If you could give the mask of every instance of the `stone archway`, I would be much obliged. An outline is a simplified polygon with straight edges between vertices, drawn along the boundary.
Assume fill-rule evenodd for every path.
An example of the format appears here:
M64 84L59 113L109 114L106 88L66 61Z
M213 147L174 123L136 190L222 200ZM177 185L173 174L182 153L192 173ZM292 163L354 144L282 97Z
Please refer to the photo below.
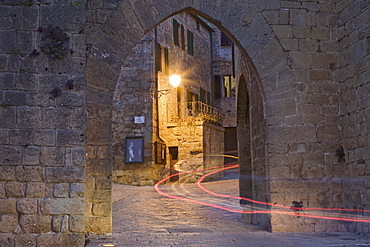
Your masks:
M95 234L101 234L110 232L112 228L111 213L111 200L112 150L111 146L112 136L111 116L112 112L112 103L114 91L121 67L131 50L143 35L163 20L180 11L185 11L202 16L227 33L240 50L241 56L253 74L258 75L268 83L268 76L281 70L286 62L285 56L274 56L272 60L269 52L282 50L266 20L253 5L252 2L238 1L233 1L226 3L222 1L202 1L192 4L181 2L164 3L160 1L122 1L116 5L110 4L105 4L113 8L104 10L110 13L106 20L103 24L96 24L98 30L92 43L87 62L86 75L87 141L86 190L87 216L86 231ZM259 112L263 112L264 100L262 80L255 80L253 85L257 87L257 94L251 97L251 101L257 98ZM259 162L265 163L265 148L259 150ZM265 33L264 38L254 35L260 27ZM260 45L256 50L254 43L256 39L261 39ZM249 51L253 53L253 60L247 55ZM92 3L92 8L102 8L98 3L95 7ZM259 127L255 128L264 128L261 122ZM267 188L258 188L265 192ZM259 117L264 120L264 114ZM263 129L257 133L264 133ZM254 140L261 140L260 136ZM265 165L262 170L266 170Z

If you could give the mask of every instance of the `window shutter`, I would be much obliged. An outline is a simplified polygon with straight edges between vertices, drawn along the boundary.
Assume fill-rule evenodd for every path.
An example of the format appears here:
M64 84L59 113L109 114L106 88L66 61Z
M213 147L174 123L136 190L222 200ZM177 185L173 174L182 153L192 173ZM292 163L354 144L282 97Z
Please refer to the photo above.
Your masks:
M156 61L155 68L156 66L156 71L162 71L162 61L161 54L162 56L161 51L161 46L158 42L156 45Z
M219 75L214 75L214 97L217 98L221 98L222 93L221 92L221 76Z
M201 102L206 103L206 91L202 88L200 88L200 101L203 101Z
M164 67L165 66L164 70L165 74L167 74L168 76L169 72L169 51L167 47L165 47L164 50L164 65L165 63Z
M174 43L175 45L179 45L179 42L178 29L179 24L178 24L177 20L173 19L173 29Z
M185 49L185 29L183 25L181 25L181 45L182 49Z
M188 43L187 41L188 47L187 45L188 49L188 53L192 55L194 55L194 42L193 38L194 40L193 33L189 30L187 30L187 39Z

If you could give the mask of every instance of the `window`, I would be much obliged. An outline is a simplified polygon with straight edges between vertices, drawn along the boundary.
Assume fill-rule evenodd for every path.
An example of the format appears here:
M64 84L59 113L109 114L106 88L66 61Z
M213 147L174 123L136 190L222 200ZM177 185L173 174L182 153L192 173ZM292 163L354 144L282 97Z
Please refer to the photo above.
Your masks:
M208 102L207 101L206 96L207 98L206 90L205 90L202 88L200 88L200 101L204 103Z
M188 52L189 54L194 55L194 37L193 32L192 32L189 30L187 30L187 40L188 46L187 44Z
M169 74L169 52L168 48L162 46L158 43L157 42L156 49L156 70L159 71Z
M156 56L155 63L156 71L162 71L162 47L158 42L156 45L156 53L155 51Z
M185 29L183 25L181 25L181 46L184 51L185 49Z
M179 45L179 22L178 24L177 20L173 19L173 31L174 43L175 45Z
M167 47L165 47L164 50L164 70L165 74L167 74L168 76L169 72L169 51Z
M221 46L232 45L232 41L231 40L225 33L221 32Z
M233 76L229 75L225 75L224 77L223 75L224 92L224 97L235 97L235 80Z
M221 76L219 75L214 75L214 96L217 100L217 98L221 98L222 97L221 84Z

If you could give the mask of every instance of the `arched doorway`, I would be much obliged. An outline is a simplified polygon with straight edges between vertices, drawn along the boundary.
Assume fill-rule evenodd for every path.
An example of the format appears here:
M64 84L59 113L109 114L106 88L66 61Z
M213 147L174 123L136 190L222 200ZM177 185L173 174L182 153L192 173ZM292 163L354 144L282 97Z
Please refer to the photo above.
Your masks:
M163 10L163 5L153 6L157 11L150 10L141 6L142 2L137 2L132 5L127 1L123 1L113 12L97 33L87 63L86 79L87 83L87 159L87 177L86 184L87 194L86 201L88 205L87 210L87 232L98 234L106 233L111 231L111 200L112 150L111 144L112 140L112 101L117 80L119 76L121 66L134 46L146 33L163 20L176 13L183 11L205 18L229 35L240 51L242 59L256 75L256 70L244 47L246 46L245 36L248 31L247 25L243 29L238 28L243 25L237 25L239 19L235 21L235 14L230 12L230 6L221 6L216 2L191 6L183 3L175 3ZM263 119L263 91L256 90L257 101L259 118ZM259 149L258 161L262 168L260 170L266 171L266 161L264 157L264 149ZM248 4L241 2L234 3L236 8L252 7ZM254 84L257 88L262 88L262 80L256 80ZM224 22L216 21L220 16L230 16ZM261 130L257 133L263 133L265 128L262 122L258 124ZM257 138L251 139L260 141L266 136L262 134ZM261 187L262 194L266 195L266 189Z

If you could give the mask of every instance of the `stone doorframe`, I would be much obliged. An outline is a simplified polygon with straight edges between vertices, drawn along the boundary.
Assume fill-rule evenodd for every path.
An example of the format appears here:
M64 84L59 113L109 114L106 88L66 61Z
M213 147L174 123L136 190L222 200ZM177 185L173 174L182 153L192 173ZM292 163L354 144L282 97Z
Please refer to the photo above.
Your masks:
M251 96L250 100L258 99L261 116L260 128L266 128L265 121L265 106L264 85L270 85L273 79L271 76L283 70L288 62L280 44L276 39L273 31L258 6L254 6L253 1L240 1L236 0L226 1L205 0L193 1L134 1L124 0L115 5L109 0L103 1L91 1L87 10L103 10L109 14L102 24L96 21L92 25L96 30L87 61L86 74L87 144L86 185L87 191L86 196L87 210L86 232L94 234L104 234L112 231L111 193L112 158L111 150L112 134L112 102L115 89L122 65L130 52L139 40L150 30L167 18L182 11L198 15L210 21L229 36L236 45L250 73L255 78L252 84L256 86L258 95ZM259 161L266 167L266 156L262 154ZM266 133L261 135L266 140ZM264 192L268 186L264 184Z

